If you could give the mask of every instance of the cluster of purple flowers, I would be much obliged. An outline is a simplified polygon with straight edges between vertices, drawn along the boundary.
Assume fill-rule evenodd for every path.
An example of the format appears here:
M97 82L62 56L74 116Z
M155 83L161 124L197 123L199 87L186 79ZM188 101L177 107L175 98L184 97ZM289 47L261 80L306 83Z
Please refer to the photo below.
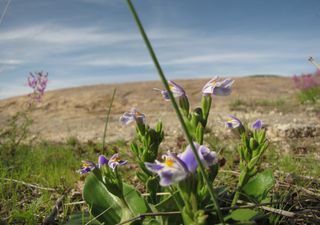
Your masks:
M44 74L43 72L36 72L35 74L31 73L30 74L28 77L27 82L28 80L28 86L33 89L33 94L29 96L31 96L34 100L40 101L41 97L42 97L47 86L48 80L48 73Z
M100 155L98 158L98 164L96 164L88 160L86 160L82 161L83 165L82 166L79 170L78 172L81 174L85 174L90 172L96 168L99 169L103 166L107 165L114 171L118 165L124 165L128 162L125 160L121 160L120 156L116 153L108 160L104 155Z
M231 88L234 82L234 80L230 79L225 79L221 81L218 76L214 77L210 81L205 84L202 90L202 93L204 96L209 95L225 96L230 95L232 90ZM170 90L172 93L174 97L181 97L186 96L186 93L184 89L179 85L173 81L169 80L168 82ZM154 90L160 91L164 99L164 100L169 101L170 99L168 92L165 90L154 88Z
M225 123L225 127L231 129L239 128L243 127L243 125L241 121L236 117L232 115L229 115L229 120L228 118L226 122ZM262 127L263 125L261 120L259 119L255 121L251 126L252 129L257 130L262 129Z
M320 71L318 68L317 71L315 73L311 74L303 74L299 76L295 75L294 74L293 79L292 77L295 87L301 90L307 90L313 88L320 87Z

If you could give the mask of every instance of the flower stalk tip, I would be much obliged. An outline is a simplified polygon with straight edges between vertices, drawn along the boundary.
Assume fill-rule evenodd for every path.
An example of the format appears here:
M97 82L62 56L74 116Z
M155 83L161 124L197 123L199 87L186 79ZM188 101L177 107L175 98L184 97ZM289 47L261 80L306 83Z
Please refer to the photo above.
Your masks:
M145 124L145 115L137 110L136 108L132 108L131 111L127 112L126 112L121 116L119 120L121 124L128 125L135 121L138 124Z
M219 81L219 77L217 76L213 78L210 81L205 84L202 90L202 92L204 96L208 95L227 96L231 94L232 89L231 89L234 82L234 80L230 79L225 79L221 81Z

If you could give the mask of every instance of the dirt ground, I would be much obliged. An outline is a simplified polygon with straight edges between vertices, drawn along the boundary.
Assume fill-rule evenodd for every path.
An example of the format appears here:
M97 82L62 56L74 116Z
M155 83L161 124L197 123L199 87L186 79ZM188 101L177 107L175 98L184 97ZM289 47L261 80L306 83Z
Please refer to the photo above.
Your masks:
M147 121L151 126L159 120L163 121L164 129L168 140L182 134L179 124L170 102L164 101L159 93L152 88L163 88L160 81L143 82L120 84L105 84L65 89L47 92L42 100L30 114L34 122L32 126L32 133L38 140L65 141L71 137L75 137L82 141L98 141L102 139L105 118L114 88L118 89L116 95L112 109L107 134L107 141L128 140L134 136L134 126L124 126L119 123L119 117L125 112L135 107L145 114ZM319 149L320 137L319 113L311 105L297 105L295 98L296 91L290 78L271 76L257 76L255 77L247 77L235 78L232 94L226 97L214 96L208 126L218 135L227 131L223 128L222 120L229 114L235 115L245 121L252 122L258 118L262 119L268 130L269 135L274 141L289 140L303 143L299 140L305 141ZM17 112L27 109L29 99L26 95L0 101L0 125L4 125L6 120ZM189 98L191 108L195 108L200 103L202 86L210 79L201 79L197 80L181 80L175 81L183 86ZM250 107L245 105L250 103Z

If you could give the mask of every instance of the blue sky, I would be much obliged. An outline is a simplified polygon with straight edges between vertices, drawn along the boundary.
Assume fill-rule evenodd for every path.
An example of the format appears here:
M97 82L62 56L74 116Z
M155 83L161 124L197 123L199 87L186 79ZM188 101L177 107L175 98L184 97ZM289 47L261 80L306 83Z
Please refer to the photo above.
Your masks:
M218 75L223 76L240 76L258 74L274 74L287 76L315 71L315 68L306 60L310 55L320 62L320 0L215 0L133 0L137 10L154 47L164 71L169 79L208 78ZM53 89L101 83L114 83L147 80L157 80L158 76L126 4L125 0L0 0L0 98L29 93L30 89L26 86L26 78L29 72L45 71L49 73L48 89Z

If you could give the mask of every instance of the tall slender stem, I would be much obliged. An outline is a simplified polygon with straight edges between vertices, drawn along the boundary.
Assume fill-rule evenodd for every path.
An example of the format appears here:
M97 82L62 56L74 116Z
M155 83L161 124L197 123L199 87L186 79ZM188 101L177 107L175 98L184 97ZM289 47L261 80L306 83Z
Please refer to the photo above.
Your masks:
M113 93L110 104L108 110L106 117L104 130L102 144L102 151L104 150L105 144L106 134L107 128L109 121L109 119L111 111L112 106L116 92L116 87L113 92Z
M203 177L204 177L206 184L215 207L218 215L218 217L221 223L224 224L222 213L221 213L216 193L214 191L212 185L209 180L205 172L205 169L202 163L195 147L191 136L188 130L184 121L181 113L172 93L169 87L169 85L160 65L151 44L147 36L141 23L137 13L131 1L132 0L127 0L128 5L131 11L135 21L138 27L144 41L151 57L154 63L163 84L168 92L171 101L176 112L178 118L189 143L194 154L198 164Z

